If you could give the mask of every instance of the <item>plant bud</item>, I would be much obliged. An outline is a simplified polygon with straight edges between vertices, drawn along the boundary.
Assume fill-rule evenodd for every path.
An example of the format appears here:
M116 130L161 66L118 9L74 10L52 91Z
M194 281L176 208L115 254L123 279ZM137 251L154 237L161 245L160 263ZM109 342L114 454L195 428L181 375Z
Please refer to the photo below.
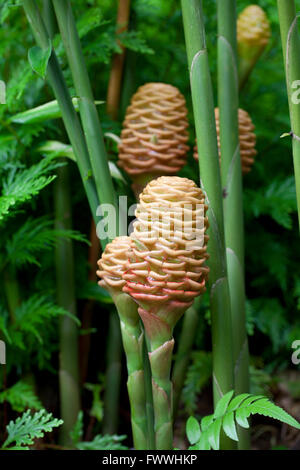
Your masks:
M129 293L142 307L139 311L145 324L149 323L149 311L152 316L151 328L158 324L153 318L156 314L164 322L173 327L180 316L193 302L194 298L205 291L205 285L208 275L208 267L204 265L208 257L207 250L208 237L206 233L208 222L206 215L207 208L202 190L191 180L185 178L164 176L150 182L141 194L139 203L136 210L137 219L134 223L134 231L132 235L132 245L128 263L124 278L127 282L122 291Z
M130 238L125 236L117 237L110 243L106 247L101 258L98 262L99 269L97 272L97 276L101 279L98 283L100 286L105 288L112 293L116 293L121 292L125 282L123 276L127 259L127 255L131 242Z
M237 37L239 49L243 49L243 47L265 47L269 40L271 32L270 31L270 25L266 14L263 9L256 5L250 5L244 9L241 13L238 18L237 25Z

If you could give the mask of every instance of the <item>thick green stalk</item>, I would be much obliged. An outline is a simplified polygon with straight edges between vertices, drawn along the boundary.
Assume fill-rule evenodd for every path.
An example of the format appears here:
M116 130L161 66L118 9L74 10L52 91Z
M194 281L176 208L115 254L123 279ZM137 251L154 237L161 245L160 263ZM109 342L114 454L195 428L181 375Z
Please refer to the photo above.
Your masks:
M121 376L121 370L122 366L121 362L122 350L122 342L119 319L116 311L110 311L107 341L107 355L106 360L107 366L105 374L106 382L104 401L104 408L105 410L103 424L103 434L114 434L117 432L119 416L118 410L119 410Z
M66 84L56 56L53 49L48 63L47 74L49 81L60 107L65 127L76 157L77 162L92 214L96 222L96 211L99 204L98 198L96 190L95 182L91 175L92 173L88 151L79 119L75 110ZM36 3L34 0L24 0L23 5L26 14L37 43L43 50L48 48L50 39Z
M183 312L173 312L173 316L163 308L153 313L151 309L147 310L139 306L138 312L144 325L150 366L152 375L152 387L154 418L155 446L156 450L173 450L173 422L172 418L173 410L173 394L171 378L170 379L171 371L172 355L174 346L173 331L175 324Z
M298 30L298 18L299 14L297 14L294 0L277 0L280 27L282 44L285 67L290 114L291 128L291 134L293 141L293 156L297 198L298 214L299 226L300 228L300 107L297 90L299 89L300 71L300 40Z
M53 7L51 0L43 0L42 5L43 5L42 12L42 16L50 38L53 39L57 31L57 26L56 19Z
M115 296L114 300L117 308L120 320L121 326L122 339L127 361L128 377L127 385L131 409L131 420L134 446L136 450L145 450L148 448L147 435L148 431L147 422L147 417L145 407L146 395L143 365L143 356L144 336L140 324L140 320L137 309L137 305L130 296L121 293Z
M188 309L184 315L182 329L178 343L178 350L176 354L176 358L172 374L173 392L173 419L175 421L183 387L190 358L191 353L195 339L199 317L199 308L201 300L201 297L197 297L195 300L193 305Z
M73 428L76 422L80 408L79 364L78 363L78 328L74 321L65 315L60 319L59 326L59 342L60 346L59 359L59 381L61 416L64 422L60 432L60 444L65 445L70 444L70 432ZM57 293L57 300L59 305L77 317L76 304L75 285L73 244L71 240L62 240L57 243L55 250ZM66 230L72 228L71 212L72 210L70 186L69 173L69 168L66 160L66 166L58 169L57 173L57 177L54 188L55 223L57 229L62 229ZM56 28L54 11L50 0L43 0L43 17L49 36L53 38Z
M146 407L147 423L148 430L147 433L148 450L155 450L155 442L154 421L154 410L152 388L152 381L151 368L149 359L147 342L145 336L145 332L144 334L143 357L144 378L145 384Z
M229 289L227 275L223 215L222 192L218 152L212 87L205 38L204 20L201 0L181 0L190 77L194 114L198 148L201 186L206 196L210 226L209 231L209 257L210 276L209 274L212 329L214 401L215 405L223 395L234 388L233 357L231 314ZM224 437L222 445L223 448L234 448L234 442Z
M90 82L73 14L71 4L69 0L53 0L53 3L59 27L65 48L77 95L80 100L79 108L83 127L89 152L90 160L96 185L98 197L101 204L110 204L117 209L117 202L108 164L108 160L104 140L97 109L95 105Z
M157 344L150 339L149 344L150 346L149 359L152 375L152 388L154 411L154 425L156 450L173 450L173 422L172 418L173 410L172 383L170 378L171 370L172 356L174 344L174 340L172 336L168 340L159 344Z
M64 422L62 427L60 436L61 444L66 445L70 444L70 432L73 428L76 422L80 408L79 368L78 365L78 328L74 320L67 316L63 316L60 321L59 333L60 349L59 362L59 382L60 394L61 416ZM72 240L60 240L57 244L55 249L56 267L57 299L58 304L74 316L77 316L76 307L75 282L74 274L75 270ZM58 169L58 177L55 182L54 191L55 213L55 224L57 229L69 229L72 227L71 218L71 197L69 175L69 170L68 165Z
M246 328L245 298L244 261L243 194L241 164L239 144L238 105L238 79L236 25L236 0L218 0L218 95L220 118L221 172L224 199L223 199L225 234L228 277L231 305L233 340L234 374L234 387L236 395L249 392L249 361L248 342ZM240 429L239 448L244 449L249 448L249 432Z

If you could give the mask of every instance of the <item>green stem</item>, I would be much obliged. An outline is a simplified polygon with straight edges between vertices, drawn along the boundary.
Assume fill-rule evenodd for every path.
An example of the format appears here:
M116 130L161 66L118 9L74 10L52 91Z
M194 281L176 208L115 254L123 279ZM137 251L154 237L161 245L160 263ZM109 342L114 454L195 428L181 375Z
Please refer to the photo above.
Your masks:
M265 46L251 46L249 53L248 50L245 53L245 57L241 56L239 58L239 68L238 66L239 74L239 92L243 89L247 82L255 66L265 49Z
M221 171L224 198L223 200L228 277L231 305L233 341L234 373L235 394L249 393L249 360L248 343L246 326L244 265L244 241L242 177L239 144L238 103L238 80L236 22L236 0L218 0L218 90L220 121ZM239 443L239 449L249 449L249 432L240 428Z
M73 428L76 422L80 408L79 364L78 363L78 329L74 321L65 316L60 319L59 326L59 342L60 346L59 361L59 382L60 398L61 416L64 422L60 432L60 444L65 445L70 444L70 432ZM71 313L76 316L77 315L76 306L75 283L74 272L74 258L72 240L61 240L56 246L56 260L57 294L58 304ZM66 161L66 166L58 169L57 176L58 176L54 186L54 197L56 228L61 229L72 229L71 213L72 207L71 203L69 173L69 168ZM56 25L54 11L50 0L43 0L43 17L49 36L53 39L56 29Z
M121 339L120 322L116 311L110 311L107 339L107 361L106 359L107 366L105 375L106 379L104 401L104 406L105 414L104 412L103 433L106 434L116 434L118 426L120 393L121 373L122 339Z
M152 389L154 412L154 425L156 450L173 450L173 423L172 416L173 412L172 393L172 383L170 379L171 369L172 355L174 344L174 340L171 335L169 339L160 345L155 344L150 339L149 344L150 346L149 359L152 375Z
M188 309L184 315L182 329L178 343L178 349L172 375L173 391L173 420L175 420L177 415L180 400L183 387L185 381L186 375L191 353L195 339L199 317L199 308L201 300L201 297L197 297L195 300L193 305Z
M60 443L64 445L70 444L70 432L73 428L76 422L80 408L79 368L78 365L78 328L74 320L64 315L60 320L59 331L60 351L59 380L61 411L61 416L64 422L61 430ZM56 265L57 297L58 304L74 316L77 316L76 307L75 282L74 273L75 273L73 247L71 240L61 240L57 243L55 251ZM58 169L58 177L55 183L54 190L56 229L69 229L72 227L71 218L71 199L69 175L69 169L67 165Z
M69 92L56 56L53 49L48 63L47 76L61 110L64 123L72 146L75 154L78 166L89 203L92 214L96 222L96 211L99 203L94 180L91 176L91 168L88 151L79 119L73 105ZM48 48L50 39L38 8L34 0L24 0L23 5L26 14L37 43L43 50Z
M119 315L122 335L122 339L127 361L128 377L127 385L131 409L131 418L133 438L134 445L136 450L145 450L148 448L147 435L148 431L147 420L147 415L145 411L146 392L145 387L145 382L143 366L143 358L144 336L140 325L140 321L137 309L137 304L133 301L131 297L126 294L117 294L114 299Z
M202 2L198 0L181 0L183 15L183 19L191 84L192 97L195 121L201 179L201 186L206 195L210 227L208 232L209 236L209 248L210 256L209 261L210 273L209 277L210 285L210 298L211 308L213 359L213 384L215 405L224 394L234 388L233 355L231 314L229 290L227 275L223 215L222 192L217 142L216 127L214 116L213 94L205 38L204 20L202 6ZM233 441L224 437L221 448L235 448Z
M99 119L98 112L96 108L89 78L81 46L72 10L71 4L69 0L53 0L56 16L68 59L77 95L80 100L79 110L88 148L92 168L97 190L98 197L101 204L110 204L116 209L117 203L108 164L108 159L105 147L103 135Z
M144 340L143 351L144 361L143 365L144 369L145 389L146 399L146 409L148 433L148 445L147 450L155 450L155 443L154 420L154 408L152 390L152 381L151 368L149 360L148 350L146 338L144 332Z
M277 0L282 44L286 75L287 89L289 104L291 126L292 130L294 171L295 173L298 213L299 229L300 227L300 109L298 99L293 99L293 94L299 87L298 82L300 79L300 40L298 30L298 17L294 0Z
M42 5L43 5L42 16L50 38L53 39L54 36L57 31L57 26L56 19L53 7L51 0L43 0Z

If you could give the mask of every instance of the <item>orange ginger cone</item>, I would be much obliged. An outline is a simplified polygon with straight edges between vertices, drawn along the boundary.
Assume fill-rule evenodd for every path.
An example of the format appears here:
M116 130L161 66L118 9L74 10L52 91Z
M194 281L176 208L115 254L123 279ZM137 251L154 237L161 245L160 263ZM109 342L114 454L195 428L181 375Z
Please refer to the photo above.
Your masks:
M185 164L189 147L187 146L188 136L187 130L188 126L186 102L184 97L175 86L162 83L149 83L140 87L132 98L131 103L127 110L121 135L121 141L119 145L119 166L125 170L133 181L133 188L137 195L150 180L161 175L175 175Z
M256 144L256 136L254 132L255 127L253 124L249 114L245 110L239 109L238 113L239 123L239 135L240 145L241 165L243 174L246 174L250 172L254 163L254 157L256 156L257 152L255 148ZM218 142L219 154L221 159L220 146L220 137L219 114L219 109L216 107L215 112L216 125ZM194 158L198 161L198 150L195 144L194 151Z

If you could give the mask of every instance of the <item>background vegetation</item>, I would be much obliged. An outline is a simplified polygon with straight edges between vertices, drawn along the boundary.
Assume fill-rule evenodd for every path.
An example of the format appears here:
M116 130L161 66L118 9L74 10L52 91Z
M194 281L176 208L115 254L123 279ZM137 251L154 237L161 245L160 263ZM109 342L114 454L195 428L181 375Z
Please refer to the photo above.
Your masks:
M29 407L34 410L44 408L59 418L58 365L58 320L63 315L72 315L57 304L54 248L61 238L74 243L76 293L78 318L73 318L79 325L88 300L94 299L91 329L80 331L81 358L86 352L82 338L91 335L88 369L82 388L82 408L70 445L79 448L104 448L107 444L122 448L122 437L103 438L103 400L106 384L105 377L108 322L113 308L109 296L88 279L88 243L91 218L78 170L73 163L69 162L73 224L72 230L55 229L53 188L58 169L66 163L52 154L46 157L39 147L47 140L68 142L60 119L44 120L30 124L14 122L13 115L53 100L51 88L32 69L28 61L28 51L35 43L19 0L1 1L0 5L0 77L7 85L7 105L0 105L0 227L1 235L0 258L0 335L7 345L7 365L0 366L1 442L7 440L6 425ZM247 327L250 340L251 366L251 392L266 394L300 420L300 390L299 367L291 364L292 342L300 337L300 260L295 191L290 138L280 138L281 134L290 130L282 54L276 5L273 0L258 0L258 4L265 9L271 22L272 36L270 43L241 94L240 106L249 112L256 127L258 153L253 170L244 179L244 197L246 248ZM133 92L144 82L161 81L177 86L186 97L189 110L191 150L194 144L194 134L190 89L180 6L179 0L133 0L130 31L117 35L115 29L116 3L109 0L72 1L95 98L105 102L111 57L115 53L120 53L119 40L127 49L124 84L118 121L113 121L105 114L105 104L98 107L104 132L119 135L125 109ZM212 411L210 383L211 373L210 315L208 298L203 298L196 340L186 380L176 428L177 445L184 448L185 420L191 414L202 416ZM252 445L257 448L300 448L300 441L296 431L281 425L254 420ZM210 63L216 91L217 28L215 0L206 0L204 4ZM123 380L117 435L130 435L129 405ZM61 40L57 34L54 44L68 84L72 87ZM198 182L198 168L190 151L188 165L179 173ZM116 192L133 198L126 175L123 180L114 179ZM58 445L55 433L35 445L40 448ZM111 161L117 160L117 149L114 141L106 137ZM239 12L250 3L245 0L239 0ZM124 443L132 446L129 437ZM181 323L174 334L179 335ZM123 359L122 368L125 377L125 364Z

